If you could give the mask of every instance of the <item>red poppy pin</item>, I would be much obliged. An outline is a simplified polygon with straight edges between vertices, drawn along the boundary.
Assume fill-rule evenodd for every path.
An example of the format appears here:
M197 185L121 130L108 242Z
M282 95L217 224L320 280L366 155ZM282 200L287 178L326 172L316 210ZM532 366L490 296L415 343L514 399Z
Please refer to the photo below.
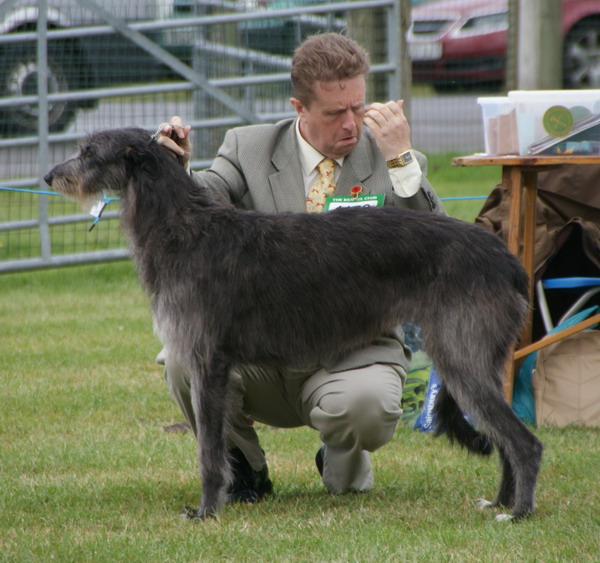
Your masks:
M362 187L358 185L351 188L350 191L351 194L354 199L357 199L359 195L360 195L362 191Z

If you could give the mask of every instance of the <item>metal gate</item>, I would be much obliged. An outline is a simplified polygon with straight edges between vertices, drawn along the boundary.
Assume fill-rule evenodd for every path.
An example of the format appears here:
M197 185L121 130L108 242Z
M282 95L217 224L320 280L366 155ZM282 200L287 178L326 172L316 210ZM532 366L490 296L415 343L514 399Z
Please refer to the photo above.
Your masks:
M287 2L288 8L259 10L249 0L232 2L212 0L135 0L125 3L118 0L4 0L0 8L0 145L0 272L6 272L128 258L128 253L118 225L118 201L111 202L97 227L86 234L94 219L61 196L48 192L42 178L50 167L74 152L78 140L94 129L134 125L154 131L158 123L178 113L193 127L193 168L208 166L228 127L249 123L270 122L293 115L289 105L289 72L292 50L308 33L343 30L368 45L373 61L369 88L378 89L387 100L401 97L398 51L401 0L338 2Z

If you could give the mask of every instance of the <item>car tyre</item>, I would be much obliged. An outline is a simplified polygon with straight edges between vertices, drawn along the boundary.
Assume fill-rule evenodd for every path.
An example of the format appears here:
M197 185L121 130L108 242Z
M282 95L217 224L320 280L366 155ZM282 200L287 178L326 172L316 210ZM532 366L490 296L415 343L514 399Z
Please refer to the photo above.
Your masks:
M11 97L37 94L38 69L36 47L34 43L7 44L0 53L0 97ZM48 93L64 93L73 90L73 84L77 84L74 64L64 43L48 47ZM11 136L26 134L38 134L38 108L37 103L17 106L8 106L0 108L0 135ZM58 101L50 103L48 111L49 131L54 132L62 132L74 118L78 107L77 102Z
M564 43L563 83L565 88L579 89L584 88L600 88L600 42L600 17L593 17L581 21L575 25L565 38Z

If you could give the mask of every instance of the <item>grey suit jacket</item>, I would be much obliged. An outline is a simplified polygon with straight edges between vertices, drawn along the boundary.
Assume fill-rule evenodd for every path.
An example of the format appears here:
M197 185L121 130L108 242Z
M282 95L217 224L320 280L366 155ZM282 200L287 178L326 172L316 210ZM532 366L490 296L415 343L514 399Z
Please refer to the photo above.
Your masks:
M211 190L216 197L245 209L269 213L282 212L302 212L306 210L305 192L297 142L294 132L294 119L287 119L274 124L239 127L228 131L213 163L209 169L193 173L195 180L202 186ZM363 186L363 194L386 193L385 204L440 213L444 213L442 205L426 177L427 163L425 156L420 153L416 153L423 175L421 190L410 198L401 198L394 193L386 164L370 132L365 128L357 147L345 158L341 173L336 185L336 195L350 195L350 189L357 185ZM357 350L333 365L323 366L330 372L345 371L379 363L398 365L408 372L410 352L403 344L403 331L399 327L395 334L382 337L365 348Z
M287 211L303 213L306 209L305 192L297 142L294 132L294 119L287 119L274 124L245 126L232 129L228 131L213 163L209 169L193 173L196 180L222 198L242 208L271 213ZM363 194L385 193L385 205L396 205L401 207L443 213L443 207L426 177L427 163L425 156L420 153L415 153L424 174L421 189L412 198L401 198L394 193L386 164L370 132L365 128L357 146L346 158L336 186L336 195L350 195L350 189L357 185L363 186Z

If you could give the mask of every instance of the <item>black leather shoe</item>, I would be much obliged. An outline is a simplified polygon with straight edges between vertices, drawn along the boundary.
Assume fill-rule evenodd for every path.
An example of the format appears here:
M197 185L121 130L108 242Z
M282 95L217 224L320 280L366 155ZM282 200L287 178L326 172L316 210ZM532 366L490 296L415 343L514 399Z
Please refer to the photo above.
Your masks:
M268 469L267 465L259 471L255 471L250 465L240 449L236 448L229 451L233 481L228 488L226 502L229 503L241 502L246 503L254 503L259 501L264 497L272 492L273 486L271 481L268 477Z
M324 459L324 455L326 447L324 443L318 451L315 457L315 463L321 477L323 476Z

